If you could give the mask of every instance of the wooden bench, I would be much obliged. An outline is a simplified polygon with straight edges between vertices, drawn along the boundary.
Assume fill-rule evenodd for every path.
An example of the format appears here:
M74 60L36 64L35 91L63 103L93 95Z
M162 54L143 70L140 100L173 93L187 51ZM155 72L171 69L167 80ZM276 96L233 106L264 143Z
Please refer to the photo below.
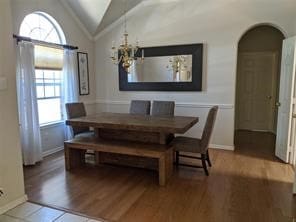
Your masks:
M64 142L65 159L66 170L69 170L80 165L84 163L84 156L85 150L93 150L97 155L101 152L105 153L122 154L132 156L144 157L149 158L153 158L158 160L158 165L157 169L159 174L159 185L164 186L169 178L172 174L173 168L173 151L172 147L168 145L154 144L135 142L128 141L110 140L105 140L95 137L80 137Z

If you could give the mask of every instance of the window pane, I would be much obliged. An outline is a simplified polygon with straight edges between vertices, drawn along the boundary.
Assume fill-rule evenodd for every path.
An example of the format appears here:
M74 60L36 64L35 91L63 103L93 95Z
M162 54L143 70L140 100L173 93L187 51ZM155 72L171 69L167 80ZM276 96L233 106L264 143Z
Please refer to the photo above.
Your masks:
M35 72L36 79L37 78L43 78L43 70L36 69Z
M49 33L48 34L45 40L44 41L52 42L57 43L59 43L59 38L58 34L56 30L53 30Z
M59 98L55 99L44 99L38 100L38 106L39 120L39 124L43 124L47 123L54 122L62 120L61 115L61 103Z
M45 86L45 97L54 97L55 95L54 90L54 86Z
M60 96L60 86L55 86L55 96Z
M44 78L47 79L53 79L54 77L54 72L50 70L44 70Z
M44 82L43 79L37 79L35 80L36 84L41 85L43 85Z
M42 39L43 32L42 28L38 27L36 27L32 29L30 35L31 38L34 39Z
M64 34L63 33L59 33L59 29L56 25L54 19L52 18L48 15L44 13L36 12L37 13L33 13L26 16L23 21L20 28L20 35L28 37L39 40L51 42L56 43L62 43L62 39L60 39L60 36Z
M44 93L44 87L42 86L36 86L37 94L37 98L43 98L45 96Z
M54 80L55 79L45 79L44 82L45 83L48 85L49 84L53 85L55 83Z
M61 79L61 72L60 71L56 71L54 72L55 78L56 79Z
M42 15L40 15L39 18L39 22L40 28L41 26L44 30L44 33L47 34L54 28L50 22Z

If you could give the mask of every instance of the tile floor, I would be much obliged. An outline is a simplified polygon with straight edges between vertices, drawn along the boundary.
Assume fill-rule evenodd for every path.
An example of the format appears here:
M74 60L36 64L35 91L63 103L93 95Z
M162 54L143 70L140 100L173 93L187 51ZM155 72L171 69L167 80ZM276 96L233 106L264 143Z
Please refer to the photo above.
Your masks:
M100 221L68 213L58 210L42 206L28 202L25 203L20 205L11 210L8 211L2 215L0 215L0 222L98 222Z

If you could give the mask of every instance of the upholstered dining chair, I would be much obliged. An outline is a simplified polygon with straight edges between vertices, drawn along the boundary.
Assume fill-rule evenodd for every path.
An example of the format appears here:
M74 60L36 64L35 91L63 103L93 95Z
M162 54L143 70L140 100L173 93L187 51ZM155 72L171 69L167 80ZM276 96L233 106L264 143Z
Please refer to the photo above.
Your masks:
M152 116L174 116L175 102L173 101L153 101L152 110Z
M130 114L137 114L146 115L150 115L150 111L151 103L149 100L132 100L130 106L130 111L129 109Z
M87 115L85 108L84 103L78 102L76 103L69 103L65 104L66 108L67 117L68 119L77 118L85 116ZM91 137L95 135L93 130L92 132L89 127L83 127L71 126L72 132L74 137ZM85 154L92 155L92 156L96 154L95 153L91 151L84 151L83 155L84 157L82 158L85 158Z
M203 131L201 139L180 136L175 138L172 143L173 146L175 151L176 157L176 165L188 166L190 167L203 168L207 177L209 174L206 162L208 162L209 167L211 167L211 163L209 155L208 148L210 140L213 130L218 110L218 106L215 106L210 109L207 118ZM197 166L181 163L179 161L179 157L182 157L196 159L200 159L202 162L202 167L201 166ZM184 153L194 153L201 154L201 156L199 157L187 155L183 154ZM182 154L179 153L182 152Z
M66 108L67 117L68 119L77 118L81 117L86 116L86 112L85 107L83 103L78 103L78 102L76 103L69 103L65 104ZM89 127L80 127L74 126L76 127L71 126L74 138L76 136L86 135L94 132L90 131Z

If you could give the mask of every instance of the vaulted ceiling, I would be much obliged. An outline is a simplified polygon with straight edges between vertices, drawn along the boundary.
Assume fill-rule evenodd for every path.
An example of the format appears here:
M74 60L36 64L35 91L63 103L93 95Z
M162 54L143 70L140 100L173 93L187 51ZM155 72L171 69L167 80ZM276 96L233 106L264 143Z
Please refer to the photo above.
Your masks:
M96 35L105 28L114 22L118 19L123 15L125 10L129 11L144 0L60 0L66 7L70 12L70 13L76 17L92 37Z

